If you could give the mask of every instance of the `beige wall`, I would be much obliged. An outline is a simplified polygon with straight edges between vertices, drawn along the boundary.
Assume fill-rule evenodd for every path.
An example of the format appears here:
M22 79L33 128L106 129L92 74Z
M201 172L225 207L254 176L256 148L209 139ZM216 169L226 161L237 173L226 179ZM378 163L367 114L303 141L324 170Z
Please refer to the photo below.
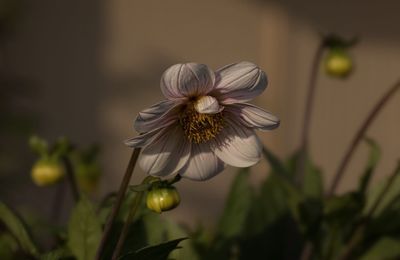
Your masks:
M226 64L242 60L253 61L266 70L270 80L269 89L253 102L279 115L282 121L281 128L271 133L259 133L264 142L280 155L289 155L298 145L305 95L312 56L318 41L317 31L343 32L347 36L359 35L362 40L353 53L356 63L356 73L347 81L334 80L321 75L312 127L312 154L316 162L326 170L326 182L329 182L345 148L370 108L382 94L400 75L400 31L397 11L400 6L396 1L382 1L378 4L355 1L268 1L220 0L187 1L183 0L153 1L110 0L106 1L48 1L37 1L28 8L28 16L10 50L10 58L16 71L36 79L41 87L38 108L44 118L42 132L50 137L65 134L82 143L100 140L103 147L102 162L107 176L101 185L103 191L116 190L131 151L121 143L124 139L135 135L132 122L140 110L162 99L159 89L159 79L164 69L177 62L194 61L207 64L215 69ZM178 184L183 198L181 206L170 215L191 224L199 219L210 223L220 211L234 170L230 169L207 182L199 183L185 180ZM386 175L400 155L399 124L400 98L399 94L388 106L368 133L380 142L384 150L380 175ZM361 146L340 189L345 190L354 185L366 155L366 148ZM265 177L266 162L262 162L253 169L254 183ZM144 173L135 173L137 182Z

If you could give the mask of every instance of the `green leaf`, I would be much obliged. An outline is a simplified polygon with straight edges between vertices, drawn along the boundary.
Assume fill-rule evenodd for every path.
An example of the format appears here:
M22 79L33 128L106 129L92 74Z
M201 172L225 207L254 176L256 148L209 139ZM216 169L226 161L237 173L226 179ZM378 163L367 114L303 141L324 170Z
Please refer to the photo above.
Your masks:
M38 250L31 237L26 227L23 222L8 206L1 202L0 203L0 221L3 222L6 227L10 232L17 240L22 250L29 254L33 256L38 256Z
M129 259L136 260L166 260L171 252L176 249L179 249L178 245L179 243L188 238L181 238L159 244L158 245L150 246L140 249L134 252L128 253L118 259L122 260L131 260Z
M395 201L395 199L399 199L400 195L400 174L397 172L395 172L396 176L393 176L391 186L379 203L373 213L373 217L378 215ZM380 183L368 191L367 195L366 204L363 211L367 215L381 195L383 190L386 188L388 183L392 176L390 176L384 180Z
M306 161L304 178L303 187L303 191L305 195L305 196L313 198L322 198L323 194L323 181L322 174L321 170L314 165L311 160L309 156L308 158L307 156Z
M71 251L75 257L79 260L91 260L95 258L96 251L99 244L102 232L101 231L101 225L99 220L94 210L92 205L88 199L83 197L74 209L71 215L68 228L68 246Z
M267 159L270 164L271 168L273 172L285 177L286 178L291 178L290 174L289 173L283 164L277 157L276 155L275 155L269 150L265 147L264 146L263 151L264 157Z
M391 238L387 237L383 237L370 248L360 259L361 260L381 260L398 259L400 256L400 240L398 239Z
M366 141L370 148L370 151L368 160L366 168L363 175L360 180L359 189L359 191L364 195L368 187L372 174L373 174L377 164L379 161L381 154L380 148L376 142L374 140L370 139L366 139Z
M219 227L218 234L226 238L232 238L238 236L243 231L245 224L247 216L251 207L251 203L253 198L253 191L250 185L249 180L249 168L245 168L240 170L233 182L227 199L223 213L219 221Z
M14 252L18 250L18 244L17 242L12 235L7 233L2 233L4 234L0 234L0 259L5 260L12 260L13 258Z
M40 260L58 260L69 257L71 256L71 252L67 249L65 248L60 248L56 249L40 256Z

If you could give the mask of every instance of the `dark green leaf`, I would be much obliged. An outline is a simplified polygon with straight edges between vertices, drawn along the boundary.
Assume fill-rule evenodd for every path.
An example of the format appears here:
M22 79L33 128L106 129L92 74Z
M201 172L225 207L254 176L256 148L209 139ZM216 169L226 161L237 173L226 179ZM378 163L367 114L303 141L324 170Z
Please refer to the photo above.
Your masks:
M246 219L250 209L253 196L253 191L250 185L249 180L249 169L245 168L240 170L233 182L227 199L223 213L219 221L219 227L218 234L226 238L232 238L238 236L242 232L245 225Z
M40 255L40 260L58 260L72 256L69 250L65 248L59 248L42 255L41 257Z
M388 182L389 184L389 179L393 180L391 181L390 190L386 191L384 196L379 202L379 203L373 212L373 217L378 215L395 201L400 195L400 177L398 172L393 173L394 176L390 176L367 192L367 199L365 207L363 213L368 214L374 206L376 202L380 197L384 189L386 189Z
M371 139L366 139L366 141L370 148L370 152L366 168L363 175L360 180L359 189L359 191L364 195L367 189L372 175L380 158L381 152L379 147L376 142Z
M21 219L7 206L3 203L0 202L0 221L4 223L4 224L13 236L17 239L20 246L22 250L29 254L33 256L38 256L38 250L31 237L27 229Z
M79 260L90 260L94 259L98 245L99 245L101 236L101 225L99 220L93 209L93 207L89 200L83 197L74 209L70 218L68 229L68 244L69 248L75 257Z
M315 198L321 198L323 195L323 182L321 170L314 165L309 157L307 157L306 161L304 178L303 187L303 191L305 195L305 196Z
M125 255L119 258L119 259L124 260L131 260L129 259L136 260L164 260L168 259L169 254L174 250L180 248L178 245L179 243L188 238L181 238L159 244L158 245L150 246L140 249L135 252L132 252Z
M400 240L398 239L391 238L387 237L383 237L370 248L360 259L363 260L380 260L399 259L400 255Z
M18 243L11 235L7 233L2 233L4 234L0 234L0 259L5 260L12 260L14 252L17 251L18 247Z
M265 147L264 146L263 151L264 157L267 159L270 164L271 168L274 173L279 174L284 177L287 178L291 178L291 176L289 176L289 172L286 169L282 162L269 150Z

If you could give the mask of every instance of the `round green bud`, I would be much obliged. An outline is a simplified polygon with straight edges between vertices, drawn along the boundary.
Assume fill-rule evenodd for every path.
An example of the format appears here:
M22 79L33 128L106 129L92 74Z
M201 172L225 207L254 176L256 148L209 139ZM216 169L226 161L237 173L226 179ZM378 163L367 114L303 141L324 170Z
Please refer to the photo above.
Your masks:
M65 171L63 166L58 160L42 159L41 159L34 164L31 171L31 176L34 183L39 186L46 186L51 185L57 182L63 178L65 174Z
M351 58L344 49L333 49L331 50L330 50L325 58L324 63L324 67L327 74L333 77L343 78L349 75L351 72L353 68L353 63Z
M173 209L179 205L180 201L180 197L178 192L175 187L171 186L167 186L169 187L155 187L150 190L147 194L146 200L146 204L149 209L158 213L159 213Z

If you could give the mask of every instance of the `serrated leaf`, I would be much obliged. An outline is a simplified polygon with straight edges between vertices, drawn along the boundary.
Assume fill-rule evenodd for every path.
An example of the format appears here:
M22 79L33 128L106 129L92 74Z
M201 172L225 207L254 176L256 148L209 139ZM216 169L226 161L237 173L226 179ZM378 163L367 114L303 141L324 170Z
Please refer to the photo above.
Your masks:
M101 225L99 220L96 215L92 205L88 199L82 198L78 203L74 209L71 215L68 228L68 246L71 251L75 257L79 260L91 260L95 258L96 251L99 244L102 232L101 231Z
M232 238L238 236L243 231L248 214L251 207L251 203L253 198L253 191L250 185L249 180L249 169L245 168L240 170L233 182L227 200L225 204L225 208L221 217L219 221L219 228L218 233L225 238Z
M6 227L15 238L17 239L20 246L23 251L33 256L38 256L38 250L31 237L26 227L23 222L8 206L1 202L0 203L0 221L3 222Z
M367 165L362 176L360 180L359 187L359 191L364 195L368 187L372 174L373 174L377 164L379 161L381 153L380 149L377 143L371 139L366 139L366 141L370 148L370 151L368 160Z
M360 259L361 260L381 260L398 259L400 256L400 240L398 239L391 238L387 237L383 237L370 248Z
M179 243L188 238L180 238L174 240L159 244L158 245L150 246L140 249L134 252L128 253L118 259L122 260L166 260L171 252L176 249L179 249L178 245Z

